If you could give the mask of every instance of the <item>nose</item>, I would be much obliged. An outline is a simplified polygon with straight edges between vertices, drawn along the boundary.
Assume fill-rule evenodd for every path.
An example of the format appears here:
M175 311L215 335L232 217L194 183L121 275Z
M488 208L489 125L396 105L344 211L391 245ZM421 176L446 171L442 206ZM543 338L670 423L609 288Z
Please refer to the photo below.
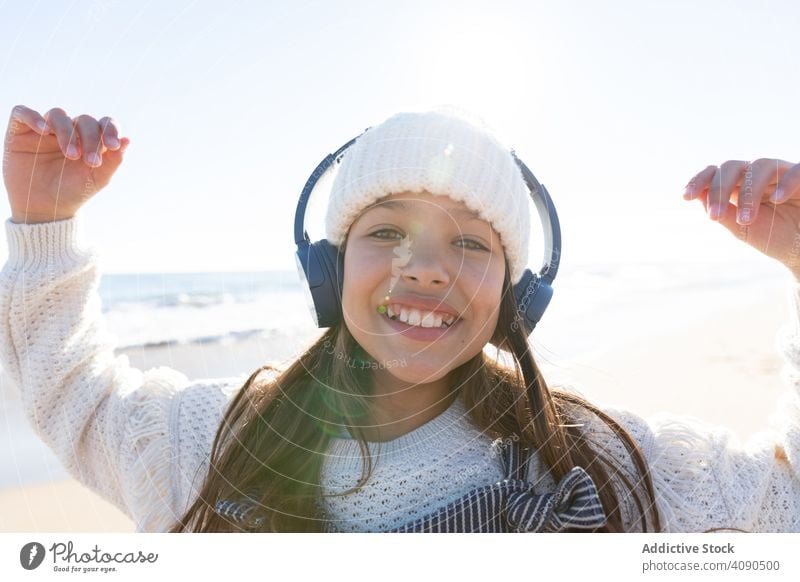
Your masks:
M447 286L451 279L446 262L438 251L430 244L411 244L408 260L399 263L401 277L406 281L413 281L422 286Z

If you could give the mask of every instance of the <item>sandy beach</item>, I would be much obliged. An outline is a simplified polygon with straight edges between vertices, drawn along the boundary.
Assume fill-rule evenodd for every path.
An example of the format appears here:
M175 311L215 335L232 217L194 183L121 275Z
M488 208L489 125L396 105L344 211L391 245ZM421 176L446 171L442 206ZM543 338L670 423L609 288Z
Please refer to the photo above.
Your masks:
M785 287L778 285L761 298L743 297L743 307L711 314L679 332L659 335L656 329L649 341L638 341L586 359L542 366L550 384L568 380L596 403L618 405L645 416L661 412L695 416L709 423L729 427L741 440L765 427L778 395L785 389L779 376L782 361L773 346L776 330L789 318ZM133 532L133 523L114 507L73 480L64 480L0 491L0 532ZM267 354L264 339L248 339L237 343L209 346L174 346L127 352L132 365L144 369L159 365L173 366L193 378L230 376L251 371L266 360L278 359L275 353Z

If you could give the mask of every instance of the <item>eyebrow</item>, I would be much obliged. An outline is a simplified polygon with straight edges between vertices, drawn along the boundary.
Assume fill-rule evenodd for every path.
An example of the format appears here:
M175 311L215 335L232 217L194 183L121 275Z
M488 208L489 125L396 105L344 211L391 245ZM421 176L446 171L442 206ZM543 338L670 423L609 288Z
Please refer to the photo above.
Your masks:
M365 210L370 210L374 208L381 208L407 211L410 210L410 205L404 201L398 200L386 200L388 201L378 202L370 206ZM484 221L480 217L477 212L467 209L459 207L445 207L444 210L451 214L464 219L469 220Z

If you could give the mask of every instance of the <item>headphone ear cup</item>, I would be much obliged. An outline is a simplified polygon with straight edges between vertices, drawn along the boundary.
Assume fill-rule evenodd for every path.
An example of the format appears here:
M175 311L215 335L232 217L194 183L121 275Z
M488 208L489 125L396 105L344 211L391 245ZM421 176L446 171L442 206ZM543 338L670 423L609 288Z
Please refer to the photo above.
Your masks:
M325 283L319 288L320 300L320 327L331 327L337 324L341 319L343 284L343 261L344 253L339 252L339 248L329 243L328 239L322 239L312 245L318 257L318 261L325 273ZM321 325L324 320L325 324Z
M517 326L522 325L526 335L530 335L548 307L553 294L552 287L529 269L526 269L520 281L514 287L514 292L517 308L514 320L511 325L513 330Z

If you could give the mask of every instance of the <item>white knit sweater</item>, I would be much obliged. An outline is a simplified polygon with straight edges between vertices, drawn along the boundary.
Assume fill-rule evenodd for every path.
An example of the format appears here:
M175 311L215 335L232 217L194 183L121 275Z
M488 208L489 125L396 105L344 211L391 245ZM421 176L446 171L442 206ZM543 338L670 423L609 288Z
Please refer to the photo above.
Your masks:
M126 356L114 356L117 338L106 330L97 289L100 275L97 251L83 242L80 213L73 219L29 226L5 221L9 255L0 275L0 312L2 319L1 363L20 390L25 412L40 437L56 453L72 476L131 516L140 532L166 531L196 497L205 474L214 435L226 407L247 377L191 381L183 374L165 366L143 371L131 367ZM693 419L662 415L646 420L622 409L604 409L630 432L650 465L659 510L667 532L697 532L716 527L735 527L755 531L800 532L800 314L800 286L790 279L787 284L792 319L778 331L775 345L786 361L781 375L788 388L770 421L771 427L741 446L727 429L702 425ZM322 506L339 531L383 531L403 524L455 499L474 487L490 484L502 477L502 466L489 438L472 426L460 398L446 412L395 440L369 446L378 463L366 488L345 498L326 498ZM333 439L323 467L322 484L326 493L345 490L356 483L363 467L355 440ZM629 458L605 426L588 418L584 429L634 475ZM535 457L528 476L538 493L552 490L554 483ZM629 512L622 513L630 531L639 531ZM779 444L788 460L775 456Z

